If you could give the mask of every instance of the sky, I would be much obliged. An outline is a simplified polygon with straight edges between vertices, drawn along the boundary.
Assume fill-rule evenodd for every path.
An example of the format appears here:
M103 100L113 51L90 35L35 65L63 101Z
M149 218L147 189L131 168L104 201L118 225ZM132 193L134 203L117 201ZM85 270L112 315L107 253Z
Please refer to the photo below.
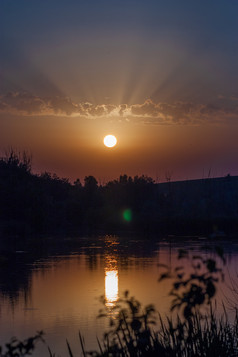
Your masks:
M179 180L230 175L238 175L238 41L238 2L234 0L201 1L175 0L53 0L47 1L31 0L0 0L0 149L1 157L11 146L18 151L25 150L32 154L34 172L38 173L46 171L74 180L89 175L95 176L100 183L104 183L125 173L132 176L145 174L152 177L157 181L164 181L168 175L174 180ZM103 137L108 134L114 134L119 142L116 147L109 149L103 145Z

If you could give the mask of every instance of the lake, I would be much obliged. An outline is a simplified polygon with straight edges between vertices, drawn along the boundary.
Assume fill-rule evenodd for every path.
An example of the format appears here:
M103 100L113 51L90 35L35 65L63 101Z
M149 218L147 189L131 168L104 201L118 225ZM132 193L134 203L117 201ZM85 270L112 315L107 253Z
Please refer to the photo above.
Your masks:
M170 313L171 298L168 296L173 282L169 279L158 282L159 277L164 268L159 265L164 264L173 268L181 264L185 266L187 270L192 269L186 258L178 261L178 249L191 249L194 255L200 254L204 257L215 257L209 248L213 245L217 245L223 248L226 260L226 265L223 269L225 276L225 281L219 285L219 291L217 295L217 307L220 312L222 308L221 301L228 302L235 301L238 297L229 287L233 282L233 287L237 280L238 240L232 239L221 239L217 241L202 237L188 237L184 239L173 237L157 240L129 238L107 235L93 238L82 237L73 239L67 238L58 241L48 239L43 248L19 249L18 245L15 250L0 255L0 344L2 345L13 336L24 339L35 334L36 331L43 330L45 334L46 345L39 343L34 356L40 357L48 355L47 344L59 356L67 356L66 337L70 343L73 352L79 353L80 349L78 334L79 329L84 337L87 351L97 347L96 335L100 338L108 326L108 320L104 318L97 318L99 309L103 307L100 296L105 296L105 303L110 314L113 315L113 307L125 290L129 290L131 294L144 304L153 303L160 312L162 317ZM231 319L234 311L229 303L228 313ZM218 259L218 263L222 267L222 261Z

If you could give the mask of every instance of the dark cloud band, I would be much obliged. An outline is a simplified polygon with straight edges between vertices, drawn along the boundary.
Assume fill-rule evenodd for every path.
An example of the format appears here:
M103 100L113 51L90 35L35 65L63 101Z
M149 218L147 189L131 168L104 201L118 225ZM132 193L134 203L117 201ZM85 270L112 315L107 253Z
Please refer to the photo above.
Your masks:
M131 105L125 104L118 105L106 104L95 105L87 102L81 103L75 103L68 97L62 97L58 96L52 97L40 97L24 92L11 92L0 96L0 112L13 113L19 115L25 115L29 116L40 115L74 116L91 119L102 118L117 118L120 120L124 119L128 121L140 122L147 124L184 124L197 125L205 123L224 123L231 120L238 120L238 103L230 98L231 106L226 100L226 104L221 105L197 104L190 102L160 103L156 103L149 99L143 103Z

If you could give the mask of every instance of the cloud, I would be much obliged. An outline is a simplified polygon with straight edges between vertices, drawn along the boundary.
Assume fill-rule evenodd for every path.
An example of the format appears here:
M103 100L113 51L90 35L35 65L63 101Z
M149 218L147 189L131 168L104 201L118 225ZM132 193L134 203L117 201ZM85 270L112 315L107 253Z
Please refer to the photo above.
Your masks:
M73 103L69 98L65 97L48 97L40 98L42 97L32 95L26 92L11 92L0 96L0 111L2 111L20 115L45 115L49 114L62 115L71 115L80 111L78 105Z
M44 103L41 98L26 93L10 92L5 95L0 97L0 109L9 112L17 113L22 114L27 114L32 115L30 114L38 113L42 111L44 106Z
M234 107L228 105L224 106L220 106L211 104L198 104L190 102L161 103L155 103L151 100L147 100L142 104L133 105L130 107L132 116L137 117L141 117L145 123L170 124L187 124L196 125L208 123L224 123L228 120L238 120L238 106Z
M58 96L50 97L40 97L24 92L11 92L0 96L0 112L6 112L21 115L32 116L37 115L74 116L91 119L99 118L124 120L139 123L155 125L172 124L187 125L199 125L207 123L224 123L231 120L238 120L238 104L233 98L225 101L223 99L221 104L200 104L189 102L161 103L156 103L149 99L141 104L128 105L128 104L115 105L111 104L103 104L95 105L89 102L77 103L73 102L69 97Z

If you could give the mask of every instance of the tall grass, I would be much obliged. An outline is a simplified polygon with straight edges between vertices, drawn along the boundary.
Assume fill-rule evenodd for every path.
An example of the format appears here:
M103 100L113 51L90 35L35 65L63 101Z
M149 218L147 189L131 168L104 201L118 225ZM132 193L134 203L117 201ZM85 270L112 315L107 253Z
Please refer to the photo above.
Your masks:
M236 315L233 323L228 322L225 310L222 317L217 318L212 305L209 306L209 310L206 315L202 314L197 310L188 320L178 316L172 318L168 317L164 319L159 315L151 305L142 308L140 303L133 297L129 297L127 292L117 307L117 316L114 320L110 319L110 328L104 335L103 339L99 344L99 351L85 351L85 346L81 343L84 356L119 356L132 357L136 356L193 357L205 356L210 357L229 357L238 356L238 315ZM158 321L156 325L156 316Z
M79 350L75 353L72 349L69 342L66 340L68 352L67 357L89 356L96 357L129 357L150 356L173 357L238 357L238 314L236 313L233 323L228 322L225 310L222 317L217 318L214 310L210 304L209 313L205 315L197 311L189 319L185 319L177 315L173 318L168 317L164 319L159 315L151 305L143 308L137 300L126 293L124 297L116 308L117 314L115 320L109 319L110 328L104 335L101 341L98 340L98 350L93 351L87 350L83 337L79 334ZM42 334L39 334L22 342L14 339L5 345L6 350L0 349L0 357L20 357L34 355L35 344L38 340L42 340ZM47 356L52 357L57 357L49 347Z

